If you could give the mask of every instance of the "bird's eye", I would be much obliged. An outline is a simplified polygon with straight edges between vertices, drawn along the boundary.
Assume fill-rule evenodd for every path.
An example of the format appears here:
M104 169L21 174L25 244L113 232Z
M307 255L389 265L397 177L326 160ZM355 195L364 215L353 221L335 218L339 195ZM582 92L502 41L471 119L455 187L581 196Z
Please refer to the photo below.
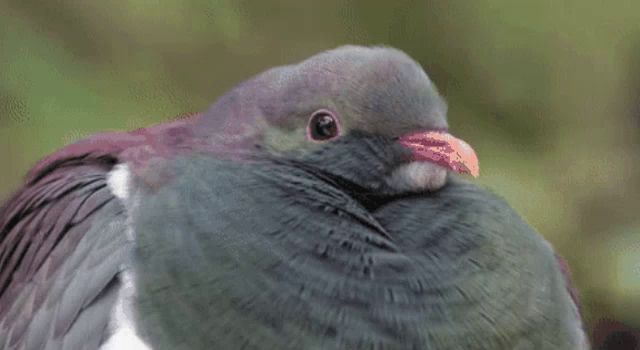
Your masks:
M325 110L320 110L313 113L309 121L308 130L308 135L312 140L319 141L323 141L331 139L337 137L340 131L337 119L334 114L329 111Z

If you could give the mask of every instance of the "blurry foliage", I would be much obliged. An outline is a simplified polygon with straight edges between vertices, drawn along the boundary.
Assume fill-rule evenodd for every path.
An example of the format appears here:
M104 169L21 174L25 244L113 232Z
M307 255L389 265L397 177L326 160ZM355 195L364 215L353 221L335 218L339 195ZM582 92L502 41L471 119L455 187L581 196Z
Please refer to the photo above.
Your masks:
M270 66L293 62L312 54L345 43L392 45L406 51L422 64L449 101L451 130L473 144L480 156L483 174L480 181L508 199L516 209L546 236L568 260L582 295L584 312L590 325L607 316L640 328L640 198L640 2L634 0L605 2L592 0L534 1L491 0L459 1L251 1L62 1L4 0L0 4L0 186L0 198L18 186L23 173L41 157L67 143L98 131L128 129L162 121L181 112L202 110L232 85Z

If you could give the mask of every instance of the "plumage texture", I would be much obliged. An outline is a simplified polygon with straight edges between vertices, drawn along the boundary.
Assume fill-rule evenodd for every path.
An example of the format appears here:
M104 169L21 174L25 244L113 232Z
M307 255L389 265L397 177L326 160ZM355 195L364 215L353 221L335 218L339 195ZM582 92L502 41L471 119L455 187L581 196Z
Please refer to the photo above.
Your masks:
M411 150L397 141L407 133L447 129L446 104L418 63L396 49L346 46L317 55L294 65L273 68L239 85L216 101L206 112L145 129L90 137L48 156L29 173L25 186L0 209L0 349L96 349L114 333L115 312L130 279L136 292L130 296L133 330L152 349L586 349L579 313L564 272L551 247L502 200L485 190L450 174L440 189L446 170L411 161ZM310 141L306 132L312 113L326 109L338 120L342 134L325 142Z
M176 181L155 192L139 191L136 200L143 204L132 214L139 244L140 292L148 297L139 305L145 331L156 349L222 348L277 349L582 349L580 322L550 246L498 197L472 184L454 178L439 193L386 198L376 209L368 210L345 191L326 182L322 174L284 164L261 163L253 164L223 162L205 157L180 159L169 165ZM193 208L185 214L180 207Z

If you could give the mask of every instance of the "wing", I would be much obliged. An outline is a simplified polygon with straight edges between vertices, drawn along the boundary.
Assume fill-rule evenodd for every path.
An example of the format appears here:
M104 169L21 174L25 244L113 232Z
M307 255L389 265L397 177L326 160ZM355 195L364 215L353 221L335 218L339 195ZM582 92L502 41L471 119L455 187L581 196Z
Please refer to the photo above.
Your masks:
M126 214L124 206L111 193L107 185L107 176L116 160L105 155L95 156L88 155L74 156L67 154L46 160L36 172L32 173L26 185L7 201L0 211L0 349L96 349L105 337L112 307L116 299L119 282L117 276L128 256L130 243L126 239Z

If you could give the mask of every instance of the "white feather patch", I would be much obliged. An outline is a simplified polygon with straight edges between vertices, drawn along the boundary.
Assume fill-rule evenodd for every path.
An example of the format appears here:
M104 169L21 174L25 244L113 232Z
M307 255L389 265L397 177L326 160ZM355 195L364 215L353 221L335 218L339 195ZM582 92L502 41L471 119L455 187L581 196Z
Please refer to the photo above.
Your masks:
M107 183L113 195L115 196L124 202L128 199L130 191L130 172L128 166L125 164L117 164L114 168L107 176Z
M110 337L100 348L100 350L152 350L136 333L133 312L133 299L135 296L135 287L133 279L134 278L133 271L125 270L120 273L120 278L121 284L119 294L109 324L109 328L112 333Z
M139 338L137 336L133 330L129 328L123 328L113 335L109 339L105 344L100 347L100 350L150 350L152 349L148 346Z
M120 287L115 305L111 313L111 317L108 325L110 336L101 346L99 350L151 350L151 347L146 344L138 335L135 328L135 321L133 313L134 307L133 303L136 293L134 280L135 276L132 269L124 266L118 277L120 280ZM117 164L107 177L107 183L111 193L121 201L128 209L131 202L131 174L129 168L126 164ZM129 241L134 244L135 238L133 230L130 222L128 222L128 228L126 234Z
M439 165L427 162L419 162L415 161L407 164L403 164L393 171L391 175L387 179L387 184L392 188L399 191L424 191L422 190L434 191L439 189L445 184L446 180L447 170Z

